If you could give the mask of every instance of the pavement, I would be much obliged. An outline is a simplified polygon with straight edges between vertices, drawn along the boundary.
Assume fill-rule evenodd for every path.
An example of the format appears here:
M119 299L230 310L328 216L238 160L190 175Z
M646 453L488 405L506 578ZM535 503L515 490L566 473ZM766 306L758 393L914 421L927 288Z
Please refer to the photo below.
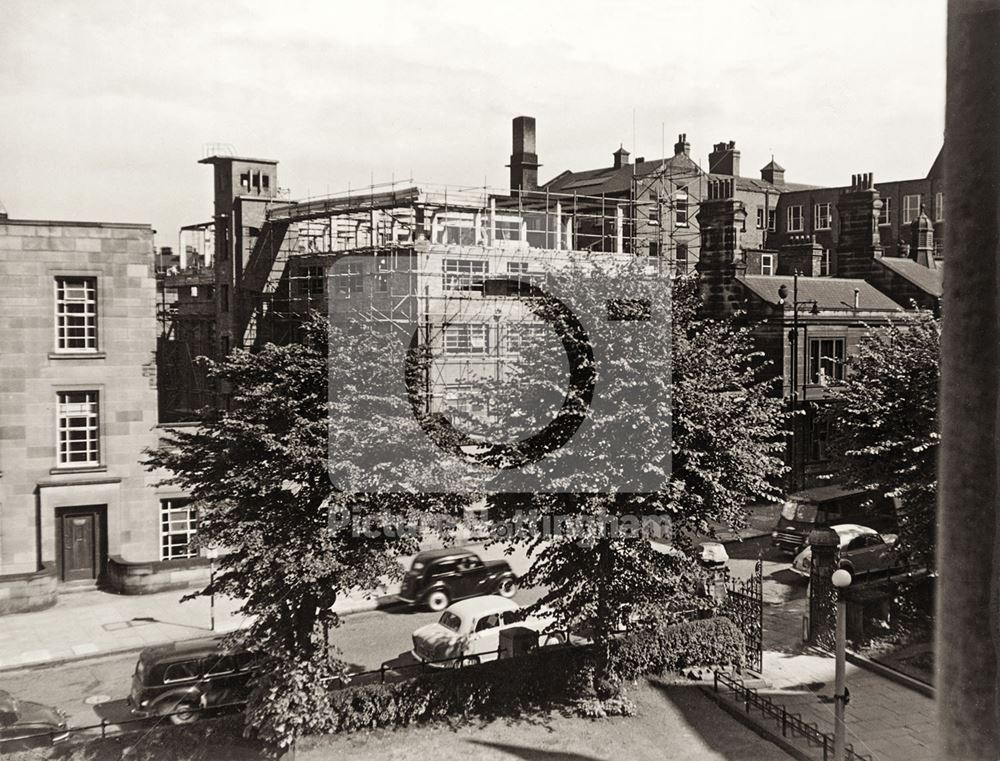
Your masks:
M65 662L139 650L149 646L231 632L244 626L249 621L240 613L241 601L220 596L216 597L214 608L215 625L212 629L211 599L200 597L182 602L181 598L195 590L188 589L145 595L118 595L95 590L60 595L57 604L45 610L0 616L0 671ZM380 588L364 593L355 593L339 598L333 609L341 616L397 605L395 597L400 585L386 582ZM486 550L474 543L469 543L485 560L505 557L501 546L493 546ZM518 575L528 570L529 562L522 552L507 558ZM412 556L401 558L404 567L409 567Z
M938 758L936 751L938 736L934 700L921 692L849 662L846 668L846 683L851 697L846 712L847 740L859 754L869 754L874 761L931 761ZM765 604L764 623L763 685L757 688L758 692L827 733L833 733L835 661L831 653L811 646L802 641L802 623L808 604L804 593L783 602L780 606ZM762 730L780 735L780 726L772 719L752 711L748 719ZM804 753L803 758L822 758L822 748L808 747L803 740L794 740L794 744Z

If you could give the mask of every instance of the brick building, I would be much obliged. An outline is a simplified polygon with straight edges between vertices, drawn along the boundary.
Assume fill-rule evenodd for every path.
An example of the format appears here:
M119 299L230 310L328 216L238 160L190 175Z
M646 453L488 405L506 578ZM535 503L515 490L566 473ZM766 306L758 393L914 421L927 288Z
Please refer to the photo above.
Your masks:
M188 582L188 510L180 493L154 487L156 477L141 466L142 449L156 445L156 327L153 232L148 225L16 220L0 214L0 322L0 489L0 614L52 604L61 589L99 584L120 592Z

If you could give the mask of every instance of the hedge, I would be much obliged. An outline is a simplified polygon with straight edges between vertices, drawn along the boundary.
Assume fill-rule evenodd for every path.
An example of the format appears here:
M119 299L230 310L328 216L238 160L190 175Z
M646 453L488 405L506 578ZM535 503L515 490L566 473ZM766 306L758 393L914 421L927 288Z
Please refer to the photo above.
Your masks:
M658 675L697 666L728 666L742 668L745 663L745 640L738 626L727 618L718 617L680 623L634 632L611 643L609 658L614 671L621 679L634 680L646 675Z
M386 684L366 684L312 695L316 703L297 727L299 734L346 732L383 727L398 727L450 717L488 717L520 714L538 706L592 696L596 661L592 646L563 646L546 648L519 658L493 661L476 666L425 673L408 680ZM744 640L737 626L725 618L712 618L633 632L609 643L610 666L619 678L633 680L644 675L660 674L698 665L742 665L744 661Z

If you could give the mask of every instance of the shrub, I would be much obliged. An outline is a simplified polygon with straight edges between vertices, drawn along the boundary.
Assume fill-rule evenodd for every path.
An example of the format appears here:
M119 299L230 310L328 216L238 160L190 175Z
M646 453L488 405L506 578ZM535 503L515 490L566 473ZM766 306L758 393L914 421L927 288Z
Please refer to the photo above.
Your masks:
M623 679L634 680L644 675L657 675L696 666L713 665L742 667L745 661L745 644L743 636L737 625L727 618L718 617L675 624L637 631L611 643L610 661L612 670Z

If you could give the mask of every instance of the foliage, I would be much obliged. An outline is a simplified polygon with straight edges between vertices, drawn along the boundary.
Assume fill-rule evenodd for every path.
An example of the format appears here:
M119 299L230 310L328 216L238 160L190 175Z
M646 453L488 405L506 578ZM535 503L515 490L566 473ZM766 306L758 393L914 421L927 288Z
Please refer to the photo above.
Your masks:
M357 531L351 523L330 524L331 511L383 526L390 511L431 509L427 502L337 491L329 478L328 463L341 447L387 447L393 444L393 416L413 416L404 397L389 392L400 387L397 370L380 360L389 335L334 327L318 316L304 327L301 342L283 346L268 344L256 353L236 350L221 363L208 363L211 378L233 390L227 410L204 410L199 428L169 430L157 450L148 453L147 467L167 471L167 482L180 485L194 500L199 519L197 545L222 549L214 583L198 594L219 593L244 601L241 611L251 619L242 636L247 647L266 656L274 670L287 672L287 679L306 679L309 674L335 672L342 666L329 658L328 631L340 623L332 607L339 597L353 591L367 592L402 572L397 556L417 550L414 537ZM353 401L364 406L368 432L346 436L332 420L328 389L335 380L346 387L358 373L384 382L385 396ZM284 703L273 690L275 716L268 718L264 695L273 686L265 680L258 686L250 721L267 733L280 734L273 726L294 726L294 712L310 710L308 698ZM416 482L426 473L423 461L408 463ZM455 509L454 499L434 502L436 509ZM333 404L351 403L342 397Z
M634 680L643 675L660 675L696 666L732 666L741 669L745 662L745 640L738 626L728 618L717 617L668 625L656 626L634 632L625 637L612 641L611 656L614 671L621 679Z
M571 516L568 530L549 537L530 530L514 537L529 542L537 558L522 583L547 589L536 605L552 614L560 627L590 626L600 643L627 621L649 620L704 605L696 593L700 571L693 557L693 538L712 534L717 523L736 529L746 526L745 506L755 501L777 498L776 482L782 471L784 411L770 381L763 378L761 356L754 351L750 331L732 321L700 320L697 280L684 277L672 282L645 274L638 259L625 264L549 273L546 288L555 280L562 291L594 292L598 301L611 289L625 298L648 299L655 317L627 333L619 323L599 319L586 326L596 344L629 341L613 354L614 367L600 370L596 403L570 444L594 454L588 468L562 469L558 455L536 464L557 486L548 492L496 498L501 521L515 510L534 511L540 516ZM530 384L548 355L526 352L520 367L511 368L508 386ZM601 528L626 515L640 519L641 531L616 533ZM651 533L661 528L660 537L673 548L666 552L650 543ZM514 402L497 408L519 410Z
M933 568L937 484L936 465L939 436L938 405L940 322L929 313L920 313L908 321L874 329L860 342L857 354L849 359L845 382L840 394L842 403L833 408L835 466L851 483L897 499L900 535L897 547L913 562Z

